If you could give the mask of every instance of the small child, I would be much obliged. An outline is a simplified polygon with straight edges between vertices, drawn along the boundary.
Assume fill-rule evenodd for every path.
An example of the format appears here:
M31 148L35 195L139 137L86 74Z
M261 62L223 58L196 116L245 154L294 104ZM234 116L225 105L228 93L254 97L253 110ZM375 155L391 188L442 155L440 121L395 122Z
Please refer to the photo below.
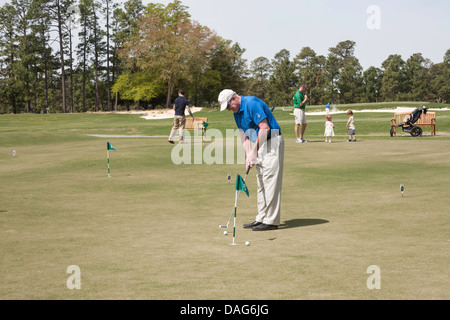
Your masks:
M326 115L325 130L324 134L325 138L325 142L327 142L331 143L331 137L335 135L334 132L334 124L333 124L331 115L328 114Z
M348 121L346 125L348 130L347 129L349 136L349 140L347 141L352 142L350 141L356 142L355 125L353 114L352 110L348 110L347 113L348 117L349 117Z

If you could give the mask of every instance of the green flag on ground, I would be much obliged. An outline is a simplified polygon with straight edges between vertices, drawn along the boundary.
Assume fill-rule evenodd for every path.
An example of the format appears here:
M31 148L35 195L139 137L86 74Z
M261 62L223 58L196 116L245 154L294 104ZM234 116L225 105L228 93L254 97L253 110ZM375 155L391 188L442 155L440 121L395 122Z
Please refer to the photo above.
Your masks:
M107 150L115 150L109 142L107 142Z
M240 190L244 191L247 195L248 196L249 196L249 192L247 187L243 179L240 175L237 175L236 184L236 190Z

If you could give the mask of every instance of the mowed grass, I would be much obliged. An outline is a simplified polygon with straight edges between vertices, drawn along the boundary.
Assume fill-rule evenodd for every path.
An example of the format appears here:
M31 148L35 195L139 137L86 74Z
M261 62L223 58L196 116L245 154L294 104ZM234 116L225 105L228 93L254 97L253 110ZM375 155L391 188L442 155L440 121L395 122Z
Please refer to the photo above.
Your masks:
M393 138L388 137L390 114L358 114L359 132L364 132L357 143L344 143L343 137L335 137L333 144L324 144L322 116L309 117L309 143L300 145L293 140L293 121L288 112L275 111L286 139L281 222L280 230L260 233L242 229L242 224L253 221L256 214L256 171L251 171L247 179L250 197L241 194L238 204L236 240L239 245L231 246L231 227L226 237L218 226L226 223L233 207L235 194L234 185L236 174L244 174L243 164L173 165L172 146L166 142L172 120L144 120L135 115L0 115L0 212L1 268L0 299L334 299L449 299L449 199L448 194L450 143L445 111L438 120L438 136L430 137L425 128L422 139L404 135ZM211 127L235 129L231 114L205 110L200 116L208 116ZM70 265L79 265L81 272L81 290L69 290L65 284L70 275L66 271ZM381 289L369 290L367 267L377 265L381 271ZM159 138L96 138L86 134L113 134L163 136ZM111 178L107 177L106 140L117 149L110 152ZM336 116L337 124L345 128L344 117ZM400 192L400 183L405 185L404 197Z

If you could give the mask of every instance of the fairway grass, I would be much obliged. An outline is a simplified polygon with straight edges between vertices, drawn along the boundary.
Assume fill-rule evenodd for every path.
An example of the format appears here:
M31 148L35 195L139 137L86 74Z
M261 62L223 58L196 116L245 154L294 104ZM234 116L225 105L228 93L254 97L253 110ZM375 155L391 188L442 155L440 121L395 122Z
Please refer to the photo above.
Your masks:
M414 138L406 136L391 138L361 136L356 143L343 143L343 136L335 138L332 144L324 144L320 126L307 144L296 144L289 131L286 135L281 224L277 231L257 232L243 229L242 224L254 221L256 213L256 176L253 168L246 181L251 196L241 195L238 202L236 238L237 246L232 246L232 220L226 237L218 226L227 222L234 204L236 174L245 174L243 164L173 165L171 158L172 145L166 143L171 121L159 122L154 130L148 121L110 115L98 121L98 115L75 115L77 122L57 122L52 127L33 118L0 116L2 140L0 144L0 242L1 270L0 299L162 299L225 300L263 299L267 300L314 299L449 299L449 214L450 200L448 196L450 141L445 136ZM69 290L66 284L69 275L67 267L77 265L81 272L81 289ZM373 265L380 267L381 289L368 289L367 282L371 275L366 271ZM86 134L126 134L163 135L167 136L160 138L97 138ZM106 146L108 140L117 151L110 151L111 178L107 177ZM234 128L222 118L211 125ZM400 192L400 183L405 186L404 196ZM293 126L286 120L286 128Z

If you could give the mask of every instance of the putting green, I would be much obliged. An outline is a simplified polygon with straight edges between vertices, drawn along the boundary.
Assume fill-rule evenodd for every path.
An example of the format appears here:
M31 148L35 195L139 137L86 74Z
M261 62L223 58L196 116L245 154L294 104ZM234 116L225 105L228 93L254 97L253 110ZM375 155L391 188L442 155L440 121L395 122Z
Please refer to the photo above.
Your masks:
M76 117L78 122L57 123L49 128L47 118L1 116L3 139L0 143L0 249L2 277L0 295L2 299L390 299L448 299L449 229L448 209L450 204L448 195L450 140L437 137L360 138L357 143L346 143L336 137L332 144L325 144L321 135L307 137L311 142L299 145L288 133L286 138L281 224L280 230L265 232L244 231L241 224L253 221L256 214L256 178L252 170L246 181L251 196L241 194L238 204L236 246L231 246L232 228L225 237L218 224L226 224L234 203L234 180L237 174L244 175L243 164L174 165L171 160L172 147L165 138L97 138L86 134L121 134L154 135L149 123L137 118L106 117L99 121L97 115ZM81 289L69 290L67 268L73 264L81 269ZM368 268L375 265L380 268L381 289L368 289ZM111 178L107 178L106 145L108 140L117 151L110 151ZM106 132L111 121L119 127ZM404 197L400 191L400 183L405 186ZM311 124L311 130L322 131Z

